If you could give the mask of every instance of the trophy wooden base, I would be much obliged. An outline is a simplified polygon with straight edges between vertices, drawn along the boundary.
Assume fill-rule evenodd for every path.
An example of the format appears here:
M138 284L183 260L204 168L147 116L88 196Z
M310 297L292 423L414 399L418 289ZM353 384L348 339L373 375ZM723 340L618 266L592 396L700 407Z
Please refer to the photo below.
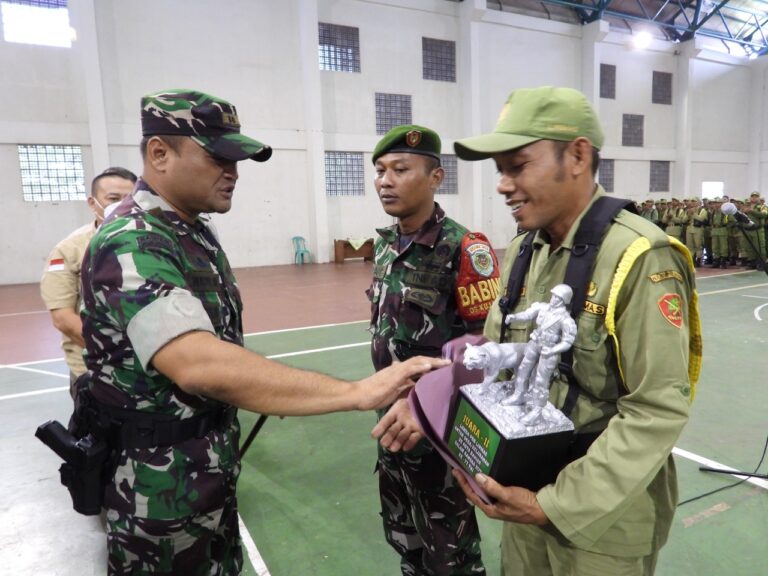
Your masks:
M503 383L486 395L479 394L480 384L461 386L449 416L443 438L448 449L470 476L480 472L507 486L514 485L536 490L552 482L567 461L569 447L574 437L573 425L563 414L548 402L538 422L529 427L521 423L521 418L527 414L523 406L501 406L499 402L503 388Z

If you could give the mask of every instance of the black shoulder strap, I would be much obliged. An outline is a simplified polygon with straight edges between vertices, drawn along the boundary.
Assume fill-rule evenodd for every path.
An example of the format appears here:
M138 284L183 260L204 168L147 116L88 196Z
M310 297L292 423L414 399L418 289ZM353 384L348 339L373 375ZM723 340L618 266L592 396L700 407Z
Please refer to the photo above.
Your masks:
M512 267L507 281L507 285L505 295L499 299L499 304L502 314L499 342L503 343L505 338L506 328L505 318L511 311L519 300L524 280L532 258L532 244L535 236L535 232L528 232L519 249L518 255Z
M584 308L588 286L599 245L609 225L622 209L636 213L634 203L629 200L604 196L597 199L589 210L584 216L576 233L565 275L564 282L572 288L573 292L571 303L571 316L576 320ZM561 411L567 416L573 411L579 392L579 387L573 375L573 354L571 348L561 354L559 370L568 379L569 389Z

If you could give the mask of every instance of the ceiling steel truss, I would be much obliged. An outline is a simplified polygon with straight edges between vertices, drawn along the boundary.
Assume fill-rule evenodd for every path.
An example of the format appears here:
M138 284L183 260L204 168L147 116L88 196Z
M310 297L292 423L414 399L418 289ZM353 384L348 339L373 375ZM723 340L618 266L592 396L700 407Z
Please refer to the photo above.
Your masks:
M570 8L576 13L582 25L600 19L605 19L616 25L623 23L631 29L632 22L645 22L658 27L668 40L683 42L698 35L718 39L728 46L734 44L741 46L746 54L768 54L768 40L765 35L768 24L768 3L764 0L558 0L539 0L542 6L546 4ZM498 4L514 8L515 0L499 0Z

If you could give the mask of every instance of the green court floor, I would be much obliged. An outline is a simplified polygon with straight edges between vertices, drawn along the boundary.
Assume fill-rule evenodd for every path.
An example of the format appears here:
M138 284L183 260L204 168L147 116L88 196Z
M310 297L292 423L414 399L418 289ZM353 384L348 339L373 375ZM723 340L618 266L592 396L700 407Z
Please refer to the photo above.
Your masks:
M269 418L244 460L239 492L241 516L271 575L362 575L381 576L398 574L397 557L384 542L378 510L377 482L373 472L376 448L369 434L376 420L373 414L350 413L308 418ZM768 367L768 280L759 272L699 280L700 304L704 324L705 364L689 423L677 446L686 456L676 456L680 477L680 496L684 500L736 481L732 476L699 472L699 463L690 459L700 457L741 470L755 468L768 434L768 389L764 383ZM669 543L662 553L657 576L735 576L768 573L768 484L747 483L679 507ZM371 371L365 322L338 326L249 336L248 347L291 364L351 379L365 376ZM501 524L480 515L484 555L490 575L498 573ZM256 416L242 414L243 434L247 434Z
M348 413L304 418L269 418L243 461L239 495L244 541L250 557L245 573L278 576L389 576L398 574L398 559L383 540L374 467L376 447L369 434L376 421L374 413ZM698 280L704 329L705 361L690 421L676 447L681 501L736 481L732 476L699 472L699 462L710 461L739 470L754 470L768 436L768 385L768 279L763 273L751 272ZM0 416L4 433L0 437L0 460L11 464L0 477L3 519L0 523L0 564L14 574L49 574L53 565L61 576L102 573L104 536L99 527L71 510L65 489L57 482L58 459L32 436L36 426L49 418L66 421L71 409L66 366L62 360L43 360L31 363L0 366ZM768 574L768 482L755 480L679 507L670 539L661 556L657 576L740 576ZM247 347L289 364L355 380L372 372L365 322L248 335ZM498 575L501 524L480 515L483 551L489 576ZM258 415L240 412L245 437ZM77 534L77 538L62 539L62 534Z

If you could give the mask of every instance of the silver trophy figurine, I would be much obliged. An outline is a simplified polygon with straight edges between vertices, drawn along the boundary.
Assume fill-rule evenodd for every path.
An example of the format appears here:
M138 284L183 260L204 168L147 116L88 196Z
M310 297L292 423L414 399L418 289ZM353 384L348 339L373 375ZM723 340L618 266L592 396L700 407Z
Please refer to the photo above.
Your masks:
M551 300L547 303L535 303L525 311L507 315L503 321L509 326L513 323L535 321L528 343L503 343L487 342L478 346L467 345L464 355L464 365L469 369L483 369L483 383L463 385L461 390L474 405L503 436L508 439L572 431L574 424L548 401L550 383L555 374L560 354L570 348L575 340L577 327L567 308L573 293L567 284L560 284L551 289ZM513 373L511 380L497 382L498 375L505 368Z

